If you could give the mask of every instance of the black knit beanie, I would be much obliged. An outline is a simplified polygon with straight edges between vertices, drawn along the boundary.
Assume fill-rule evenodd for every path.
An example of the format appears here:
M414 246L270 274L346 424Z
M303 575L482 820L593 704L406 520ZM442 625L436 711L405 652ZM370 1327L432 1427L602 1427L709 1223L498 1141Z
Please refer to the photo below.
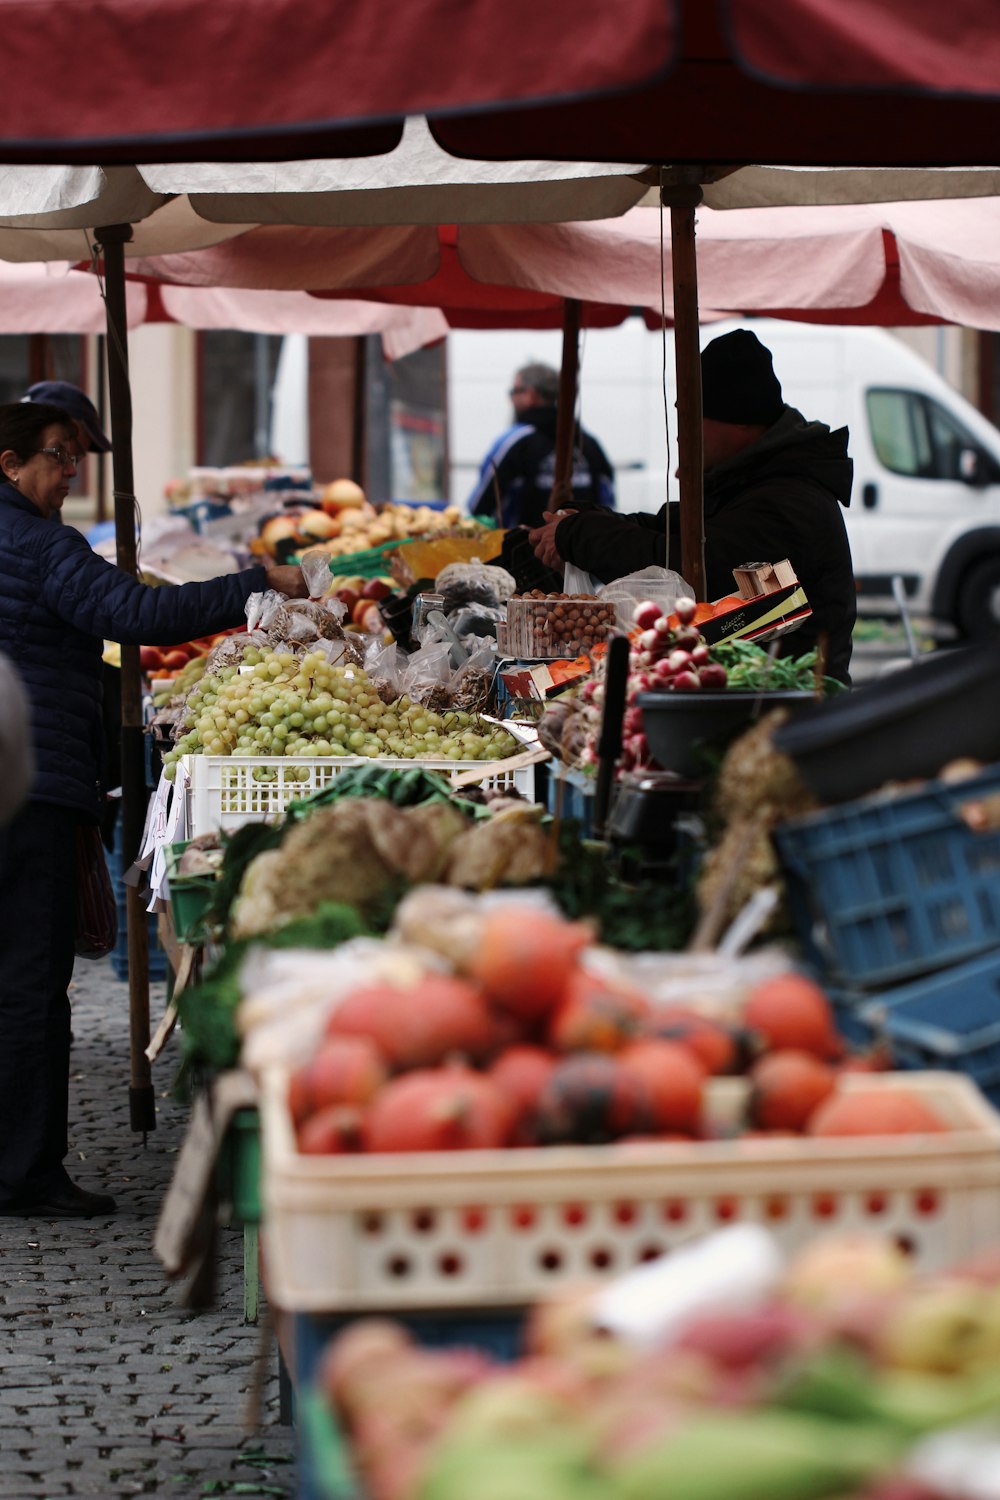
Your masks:
M779 418L784 406L780 384L774 372L771 352L749 330L737 330L711 341L703 350L701 357L703 417L726 423L770 426Z

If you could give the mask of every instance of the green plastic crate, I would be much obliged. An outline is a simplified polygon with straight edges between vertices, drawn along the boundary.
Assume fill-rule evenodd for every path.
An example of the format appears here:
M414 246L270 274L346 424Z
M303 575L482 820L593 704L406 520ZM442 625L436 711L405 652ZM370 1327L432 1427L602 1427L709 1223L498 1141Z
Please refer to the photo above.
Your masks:
M352 576L370 578L390 575L386 554L412 544L413 538L394 540L366 550L341 556L331 556L329 564L331 573L336 576Z
M217 1162L217 1183L221 1199L232 1204L232 1223L255 1226L261 1222L261 1149L259 1112L255 1107L236 1111L222 1141Z
M216 875L178 875L177 869L181 856L188 845L186 841L167 845L166 858L172 919L175 933L180 942L194 944L204 941L208 934L206 917L214 899L218 884Z

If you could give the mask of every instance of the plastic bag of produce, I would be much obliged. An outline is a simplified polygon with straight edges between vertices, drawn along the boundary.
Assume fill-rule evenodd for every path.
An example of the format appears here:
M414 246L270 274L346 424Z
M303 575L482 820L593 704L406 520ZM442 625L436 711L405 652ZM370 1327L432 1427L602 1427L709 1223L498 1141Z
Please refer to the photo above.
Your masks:
M258 630L268 630L278 610L285 602L285 596L274 590L268 590L263 592L253 593L248 597L245 607L248 632L252 633Z
M318 600L326 594L331 582L330 553L318 548L311 548L301 553L300 566L311 599Z
M387 645L377 638L372 638L365 654L364 668L383 702L391 702L403 695L403 674L409 658L394 641Z
M665 613L669 613L676 599L682 596L693 598L694 592L690 584L679 574L672 570L658 567L649 567L602 586L596 585L597 597L615 603L618 622L621 627L628 628L633 624L633 612L636 605L645 600L651 600L661 606ZM567 583L567 592L571 591Z
M404 694L438 711L449 705L449 685L452 675L450 659L450 644L446 642L433 642L422 647L409 658L402 674L401 684Z
M496 625L505 619L505 609L499 606L493 607L473 604L457 609L448 616L449 624L464 644L468 645L467 637L490 638L496 639Z
M502 568L477 562L466 563L452 563L443 568L435 579L435 592L444 595L443 606L446 613L465 604L478 604L498 608L517 588L513 577Z

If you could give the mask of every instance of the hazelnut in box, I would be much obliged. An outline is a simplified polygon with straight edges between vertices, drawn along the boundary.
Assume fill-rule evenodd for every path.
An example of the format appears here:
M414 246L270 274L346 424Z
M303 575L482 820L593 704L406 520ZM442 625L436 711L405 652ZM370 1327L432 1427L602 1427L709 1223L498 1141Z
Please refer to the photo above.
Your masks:
M537 589L529 594L512 596L507 605L507 650L509 655L522 659L575 657L588 652L605 640L616 625L616 610L614 604L591 595L546 594Z

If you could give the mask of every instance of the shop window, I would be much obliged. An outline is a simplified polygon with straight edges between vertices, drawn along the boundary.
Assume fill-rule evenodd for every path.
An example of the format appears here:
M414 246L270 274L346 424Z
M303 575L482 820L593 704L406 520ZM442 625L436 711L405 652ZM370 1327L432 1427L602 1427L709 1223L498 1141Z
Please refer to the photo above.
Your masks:
M272 394L282 343L282 337L216 330L201 332L198 343L199 413L198 463L211 467L225 467L268 456Z

